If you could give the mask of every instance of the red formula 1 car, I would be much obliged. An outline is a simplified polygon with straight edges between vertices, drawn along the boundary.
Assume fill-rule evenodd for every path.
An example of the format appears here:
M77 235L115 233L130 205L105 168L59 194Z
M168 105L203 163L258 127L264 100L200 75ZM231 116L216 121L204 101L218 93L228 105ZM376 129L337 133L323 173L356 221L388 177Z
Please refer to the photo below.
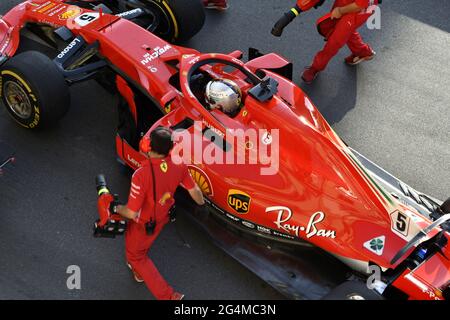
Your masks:
M170 127L181 135L176 147L191 142L193 148L183 149L182 156L189 164L190 171L208 199L213 215L201 223L220 247L286 295L293 298L365 298L448 299L450 275L449 214L450 200L443 204L407 186L346 145L334 132L309 99L292 81L292 65L277 53L265 55L250 49L249 61L243 63L240 51L227 54L202 54L195 50L173 45L130 20L138 20L145 12L138 9L115 16L50 0L29 0L14 8L0 19L1 98L10 115L22 126L32 129L50 125L63 116L69 105L68 85L95 77L102 81L108 77L122 97L120 105L120 121L116 138L117 154L124 163L135 169L145 157L139 148L145 148L150 130L160 125ZM232 118L218 110L209 110L204 98L205 86L213 79L227 79L235 82L242 93L242 109ZM36 51L18 52L26 35L57 50L53 59ZM213 157L215 161L205 161L205 154Z

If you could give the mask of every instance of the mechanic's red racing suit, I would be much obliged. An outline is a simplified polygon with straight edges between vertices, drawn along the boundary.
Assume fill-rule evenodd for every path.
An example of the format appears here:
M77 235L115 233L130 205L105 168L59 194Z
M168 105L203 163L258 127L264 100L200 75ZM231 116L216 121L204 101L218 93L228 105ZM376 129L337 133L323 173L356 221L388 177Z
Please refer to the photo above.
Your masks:
M174 200L173 196L177 187L181 184L185 189L193 189L195 184L185 165L176 165L171 161L170 156L163 159L158 159L152 158L144 163L142 167L133 174L129 197L127 205L129 209L140 213L136 221L129 221L127 230L125 235L126 241L126 257L133 270L138 276L144 280L148 288L158 300L163 300L170 299L174 291L164 279L147 255L148 251L163 228L169 221L169 211L174 204ZM146 224L151 220L155 221L156 225L153 233L149 235L146 230ZM155 191L153 187L152 181L157 181ZM154 199L158 199L156 204Z
M318 71L324 70L329 62L338 52L342 47L346 44L354 56L366 56L371 55L373 51L370 46L363 41L357 29L363 25L373 13L372 11L366 9L372 4L378 4L378 1L368 0L336 0L333 6L333 8L346 6L354 2L361 8L361 12L349 13L344 15L333 24L329 24L323 31L328 35L326 44L322 50L317 53L313 61L312 68ZM302 2L302 0L298 0L297 2Z

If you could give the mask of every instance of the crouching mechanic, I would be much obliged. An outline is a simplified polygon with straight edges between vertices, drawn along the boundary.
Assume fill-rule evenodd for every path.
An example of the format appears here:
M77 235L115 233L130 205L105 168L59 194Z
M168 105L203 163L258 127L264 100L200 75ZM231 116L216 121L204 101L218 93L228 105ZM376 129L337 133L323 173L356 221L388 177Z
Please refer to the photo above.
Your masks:
M334 24L332 24L331 29L326 32L328 35L326 39L327 41L323 49L317 53L313 61L312 65L306 68L302 75L302 79L307 83L312 83L318 74L325 69L329 62L338 52L346 44L351 51L351 55L344 60L349 65L356 65L363 61L374 59L375 53L371 47L363 41L357 30L364 24L373 13L371 10L366 10L372 5L376 5L382 1L374 0L336 0L331 11L331 19L338 21Z
M129 196L127 205L113 205L111 210L130 220L125 235L127 264L133 272L136 281L145 283L157 300L180 300L185 296L175 291L163 278L148 256L148 251L164 227L170 221L169 212L174 205L174 193L179 185L187 189L191 197L198 205L197 214L208 214L202 192L193 180L185 164L176 165L172 161L170 155L173 144L170 129L159 127L150 133L150 150L148 154L149 160L144 162L142 166L133 174Z

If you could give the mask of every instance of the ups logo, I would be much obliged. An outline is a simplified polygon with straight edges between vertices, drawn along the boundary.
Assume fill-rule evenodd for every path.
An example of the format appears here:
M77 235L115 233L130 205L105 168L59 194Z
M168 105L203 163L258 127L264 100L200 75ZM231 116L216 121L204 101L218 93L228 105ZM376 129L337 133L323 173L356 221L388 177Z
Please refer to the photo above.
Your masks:
M235 211L240 214L245 214L249 212L251 199L249 195L239 190L231 189L230 189L228 193L228 205Z

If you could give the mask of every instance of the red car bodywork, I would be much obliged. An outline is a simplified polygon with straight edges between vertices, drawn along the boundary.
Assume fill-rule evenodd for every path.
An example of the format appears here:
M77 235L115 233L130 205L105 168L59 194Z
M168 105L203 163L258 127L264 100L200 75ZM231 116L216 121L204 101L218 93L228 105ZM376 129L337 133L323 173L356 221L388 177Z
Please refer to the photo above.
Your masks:
M117 89L127 101L136 121L136 109L133 105L133 95L127 83L132 82L147 92L166 115L152 126L172 126L188 118L202 123L202 130L208 127L226 137L230 129L257 129L270 132L275 129L280 129L279 146L280 153L279 173L266 177L260 174L261 165L190 164L191 172L213 205L220 211L243 222L258 226L256 231L262 234L269 232L272 236L291 241L307 241L337 257L363 274L369 262L380 266L383 270L394 269L412 252L414 247L394 265L390 262L394 256L417 232L432 223L413 209L403 205L379 186L336 134L302 90L289 80L269 70L284 67L289 62L277 54L266 55L245 63L239 60L240 53L225 54L202 54L195 50L172 45L131 22L112 15L101 14L91 23L81 26L74 20L90 10L70 6L58 1L46 0L31 0L17 6L0 19L0 54L8 58L14 55L20 44L20 31L25 23L40 23L55 27L67 26L76 36L80 35L89 43L99 41L99 52L118 74ZM187 77L192 67L208 59L219 59L239 66L254 74L261 70L279 83L278 93L271 99L262 103L247 93L251 86L240 71L226 72L218 65L206 64L200 69L214 77L226 77L237 82L243 91L245 106L237 117L231 118L219 111L207 111L191 91ZM412 271L408 269L392 283L413 299L441 299L443 290L450 278L449 245ZM146 157L117 135L116 142L118 156L135 170ZM230 190L245 193L249 198L247 212L239 212L229 205ZM385 238L381 255L365 248L365 242L381 236ZM170 84L170 79L179 74L180 89ZM203 149L213 143L201 135ZM437 228L424 239L434 237L441 230ZM249 145L245 152L251 153L253 148ZM194 135L194 126L187 129ZM399 232L399 224L403 226Z

